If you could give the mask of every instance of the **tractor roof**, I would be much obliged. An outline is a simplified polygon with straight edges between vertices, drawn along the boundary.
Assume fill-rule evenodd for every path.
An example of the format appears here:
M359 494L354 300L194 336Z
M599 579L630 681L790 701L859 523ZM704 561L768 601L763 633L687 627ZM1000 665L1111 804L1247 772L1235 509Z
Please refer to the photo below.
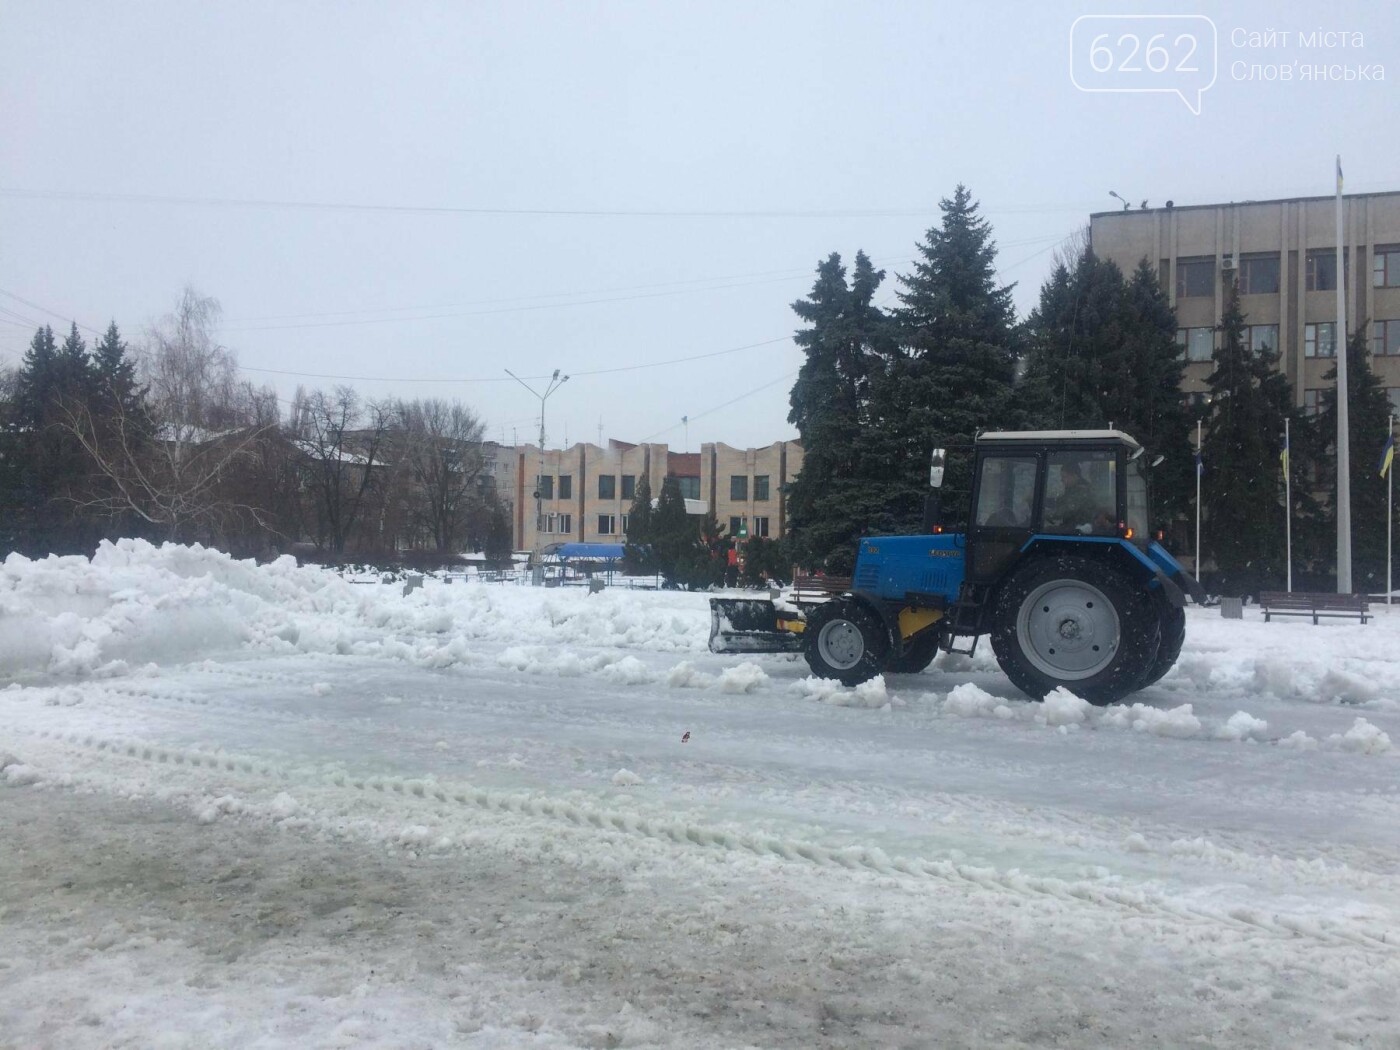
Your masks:
M1056 430L1005 432L988 432L977 435L978 443L985 442L1011 441L1044 444L1095 442L1106 442L1121 443L1133 448L1139 447L1139 443L1130 434L1114 429L1102 430Z

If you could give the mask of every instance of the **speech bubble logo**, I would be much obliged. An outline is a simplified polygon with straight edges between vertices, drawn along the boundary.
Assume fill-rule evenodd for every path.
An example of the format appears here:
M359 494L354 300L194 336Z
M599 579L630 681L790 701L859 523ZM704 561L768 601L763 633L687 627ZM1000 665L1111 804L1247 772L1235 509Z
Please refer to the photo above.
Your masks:
M1195 115L1200 116L1203 94L1216 83L1218 55L1217 29L1211 18L1200 15L1089 15L1077 17L1070 29L1070 76L1075 87L1086 92L1141 93L1175 93Z

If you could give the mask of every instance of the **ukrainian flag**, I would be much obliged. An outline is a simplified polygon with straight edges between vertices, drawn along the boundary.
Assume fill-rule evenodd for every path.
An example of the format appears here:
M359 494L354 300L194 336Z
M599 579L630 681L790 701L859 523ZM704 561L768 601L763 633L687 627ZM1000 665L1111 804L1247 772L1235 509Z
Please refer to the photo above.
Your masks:
M1395 438L1393 433L1387 440L1383 448L1380 460L1378 466L1378 470L1381 477L1385 477L1392 465L1395 453Z

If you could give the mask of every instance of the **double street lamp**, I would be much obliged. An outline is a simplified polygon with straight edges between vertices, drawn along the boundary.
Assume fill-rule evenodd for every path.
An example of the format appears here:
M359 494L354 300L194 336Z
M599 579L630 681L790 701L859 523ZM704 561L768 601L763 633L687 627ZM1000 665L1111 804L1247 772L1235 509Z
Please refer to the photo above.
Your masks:
M539 465L534 492L536 507L536 521L535 538L533 546L533 582L537 586L543 582L543 567L541 563L541 532L543 519L542 502L542 479L544 475L544 461L546 434L545 427L545 408L548 398L570 379L568 375L561 376L561 370L556 369L542 394L508 369L504 371L540 400Z

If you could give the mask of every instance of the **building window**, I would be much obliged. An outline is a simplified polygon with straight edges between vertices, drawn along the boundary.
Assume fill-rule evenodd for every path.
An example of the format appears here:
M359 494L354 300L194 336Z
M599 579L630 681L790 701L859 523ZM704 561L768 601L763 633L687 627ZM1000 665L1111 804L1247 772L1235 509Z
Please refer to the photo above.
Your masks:
M1391 387L1386 390L1393 411L1400 415L1400 387Z
M1400 248L1388 248L1376 251L1373 261L1373 287L1400 287Z
M542 499L547 500L553 499L554 477L549 475L539 476L539 481L538 488Z
M621 517L621 528L622 534L626 535L629 530L629 515L624 513Z
M556 514L547 514L543 516L543 525L542 532L548 534L554 534L556 526Z
M616 516L609 514L598 514L598 534L601 536L615 535Z
M1305 325L1304 335L1305 349L1305 358L1331 358L1335 356L1335 321Z
M739 538L744 532L744 518L739 516L731 516L729 520L729 528L728 533L731 538Z
M1246 257L1241 260L1239 275L1240 291L1241 295L1276 294L1280 289L1280 258L1276 255L1257 257Z
M1279 347L1278 338L1279 329L1277 325L1251 325L1245 327L1245 344L1252 352L1257 353L1265 351L1277 351Z
M1178 261L1176 271L1176 298L1212 296L1214 291L1215 262L1211 260L1198 260L1196 261Z
M571 475L559 475L559 497L562 499L570 499L572 495L572 479Z
M572 532L572 515L567 513L558 515L558 533L569 536Z
M766 475L756 475L754 478L754 488L753 497L755 501L767 501L770 497L770 476Z
M753 527L751 531L752 536L760 538L768 538L770 535L769 517L765 516L755 516L753 523Z
M748 476L740 475L731 476L730 491L730 501L747 501L748 497Z
M622 497L625 501L635 499L636 475L622 475Z
M1335 249L1327 249L1308 253L1306 263L1306 291L1321 291L1336 290L1337 282L1336 253Z
M1208 362L1212 360L1214 347L1214 329L1210 327L1177 328L1176 343L1185 348L1187 362Z
M1374 356L1393 356L1400 355L1400 319L1394 320L1381 320L1374 322L1372 352Z
M1304 390L1304 401L1303 406L1305 414L1311 417L1320 416L1322 409L1322 395L1324 391L1320 389L1309 388Z
M678 483L682 497L686 499L700 500L700 478L697 476L678 476L676 479Z
M616 499L616 475L600 475L598 478L598 499Z

